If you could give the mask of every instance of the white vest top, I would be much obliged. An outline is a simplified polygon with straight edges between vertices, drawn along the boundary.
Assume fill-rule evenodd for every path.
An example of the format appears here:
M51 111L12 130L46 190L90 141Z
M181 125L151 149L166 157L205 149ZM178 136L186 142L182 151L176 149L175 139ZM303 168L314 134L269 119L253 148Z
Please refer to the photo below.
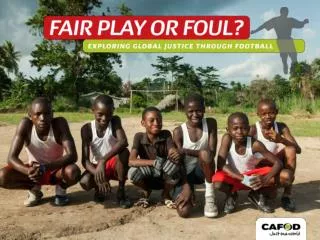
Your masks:
M198 150L202 150L207 148L208 146L208 130L207 121L204 117L202 120L202 137L196 142L192 142L190 139L186 123L183 123L181 126L183 134L183 148L185 149ZM186 169L187 174L191 173L196 166L199 158L187 155L186 155L184 159L184 162Z
M265 138L262 132L262 129L260 124L258 120L256 123L256 132L257 140L258 140L264 144L268 151L269 151L274 154L278 153L281 149L281 145L272 141L269 140ZM279 132L278 126L276 122L274 122L274 129L276 133L280 133ZM263 156L259 153L254 154L259 158L263 158Z
M241 155L237 153L235 149L235 145L233 141L232 142L227 159L227 162L231 169L236 172L241 174L250 170L254 169L257 162L257 161L252 151L252 139L251 137L247 137L246 151L244 155Z
M112 134L112 129L111 120L109 123L105 132L104 136L101 138L97 136L97 131L95 121L94 119L91 123L92 135L92 141L90 144L91 156L93 157L89 160L94 164L97 164L99 159L100 161L107 153L111 151L112 147L116 144L116 139Z
M49 163L54 161L62 157L64 151L63 146L57 143L54 136L52 127L50 124L50 129L46 140L44 141L40 139L37 133L34 124L32 127L31 137L29 145L25 147L28 157L29 164L32 164L33 162L44 163Z

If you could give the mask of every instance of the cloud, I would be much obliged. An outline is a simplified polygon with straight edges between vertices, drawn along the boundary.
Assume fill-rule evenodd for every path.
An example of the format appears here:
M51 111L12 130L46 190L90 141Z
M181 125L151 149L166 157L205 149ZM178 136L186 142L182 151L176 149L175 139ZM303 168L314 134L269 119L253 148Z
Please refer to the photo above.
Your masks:
M23 55L20 60L19 63L19 71L23 73L26 77L36 77L45 76L46 74L49 70L50 69L46 67L44 68L39 72L38 72L36 67L31 67L30 60L33 58L29 55Z
M316 31L311 29L312 28L304 28L302 32L302 35L304 39L311 39L316 37Z
M274 11L276 10L270 9L272 10L269 10L263 13L260 18L264 21L270 20L272 18L277 16L278 14Z
M282 74L282 66L280 58L276 61L274 60L277 56L273 54L259 55L251 54L248 59L239 63L233 64L221 69L220 74L221 72L221 78L230 80L235 78L236 80L241 79L245 82L248 82L255 78L256 78L258 74L260 78L264 78L269 79L273 78L277 73Z
M11 41L15 45L15 49L23 54L30 54L36 43L40 41L40 38L34 36L29 32L29 28L25 24L26 20L32 15L32 9L26 6L19 1L9 1L4 4L1 8L7 11L0 11L0 31L6 34L1 34L0 39L0 44L7 40Z
M148 77L152 77L153 73L155 72L153 68L151 67L151 63L155 63L156 61L156 56L161 55L159 54L143 54L135 53L137 54L131 53L129 54L121 54L122 63L122 67L120 68L119 66L115 66L115 70L119 75L122 79L125 82L129 80L132 82L137 82L142 80L143 78Z

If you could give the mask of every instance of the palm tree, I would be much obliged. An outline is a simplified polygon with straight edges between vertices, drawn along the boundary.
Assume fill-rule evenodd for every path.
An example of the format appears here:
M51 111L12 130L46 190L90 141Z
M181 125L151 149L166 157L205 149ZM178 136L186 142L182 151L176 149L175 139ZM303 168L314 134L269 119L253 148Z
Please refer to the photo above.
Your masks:
M314 99L314 95L311 83L313 77L312 75L312 71L311 66L304 61L305 62L298 62L294 64L292 73L291 74L290 78L293 88L299 90L304 97L313 101Z
M18 72L18 62L21 56L20 52L19 51L15 51L15 48L13 44L9 41L5 41L5 43L1 46L0 47L0 65L4 67L7 71L7 73L13 73L17 74Z

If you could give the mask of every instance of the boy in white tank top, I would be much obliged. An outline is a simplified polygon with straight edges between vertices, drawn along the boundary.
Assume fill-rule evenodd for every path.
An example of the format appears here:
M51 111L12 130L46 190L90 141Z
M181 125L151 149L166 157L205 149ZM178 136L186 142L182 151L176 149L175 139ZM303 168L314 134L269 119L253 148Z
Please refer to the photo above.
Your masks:
M128 208L131 204L125 195L125 184L128 167L128 162L129 152L127 148L128 144L126 135L122 127L120 118L117 116L113 116L114 106L113 100L110 96L104 95L100 95L93 101L92 109L95 119L89 123L87 123L81 128L82 148L82 165L86 170L81 177L80 184L86 192L93 188L95 189L94 200L98 202L104 202L106 194L110 193L111 189L109 181L114 180L120 181L117 193L117 197L120 207L124 208Z
M17 128L11 147L8 158L8 166L0 170L0 179L1 187L12 189L29 189L28 196L24 203L25 206L33 206L39 204L43 194L41 191L41 185L56 185L56 196L54 202L55 205L62 206L67 204L69 200L66 194L66 188L70 187L78 182L80 175L80 170L76 164L77 156L75 145L67 122L63 117L53 118L51 102L45 98L41 97L33 100L29 112L29 118L23 118ZM28 157L28 164L24 163L20 158L20 154L24 144Z
M218 214L218 210L216 204L214 187L211 180L215 169L214 158L216 153L217 139L217 121L213 118L204 118L205 109L204 100L201 95L195 94L197 95L189 95L185 100L185 111L187 118L187 122L174 129L173 136L174 141L180 153L184 155L182 165L185 171L184 176L181 183L180 192L176 199L177 208L178 212L181 217L187 217L190 213L193 203L192 198L194 194L194 184L201 184L205 183L205 200L204 215L207 217L216 217Z
M288 127L285 123L280 122L276 122L276 117L278 113L278 110L274 101L270 99L263 99L259 101L257 108L257 114L261 120L255 123L257 124L251 126L250 135L255 137L265 145L268 150L277 155L282 162L286 171L282 171L282 174L280 174L280 185L285 186L283 194L281 201L282 207L287 211L295 211L295 204L291 196L292 184L294 180L294 176L296 167L296 154L301 154L301 149L292 135Z
M242 190L251 190L247 198L259 209L264 212L270 213L275 210L267 204L265 196L267 187L271 187L275 188L275 182L274 178L279 172L281 168L281 164L279 159L267 150L263 144L253 138L248 136L249 130L249 121L247 117L244 113L237 112L232 114L228 117L227 128L227 133L223 136L218 155L218 169L212 179L215 184L216 188L226 193L226 198L224 208L225 213L231 213L235 210L237 197L237 191ZM255 168L259 160L253 154L259 153L273 166L271 167Z

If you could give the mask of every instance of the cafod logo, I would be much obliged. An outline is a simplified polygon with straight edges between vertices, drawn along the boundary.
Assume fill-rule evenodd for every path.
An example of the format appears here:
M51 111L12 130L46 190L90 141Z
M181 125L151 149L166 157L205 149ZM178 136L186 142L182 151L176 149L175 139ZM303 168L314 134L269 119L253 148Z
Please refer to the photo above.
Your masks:
M283 229L287 231L294 230L299 230L301 228L300 224L294 224L287 223L283 224L263 224L262 227L263 230L279 230Z
M259 218L256 223L256 239L258 240L275 239L306 240L306 223L304 219L300 218Z

